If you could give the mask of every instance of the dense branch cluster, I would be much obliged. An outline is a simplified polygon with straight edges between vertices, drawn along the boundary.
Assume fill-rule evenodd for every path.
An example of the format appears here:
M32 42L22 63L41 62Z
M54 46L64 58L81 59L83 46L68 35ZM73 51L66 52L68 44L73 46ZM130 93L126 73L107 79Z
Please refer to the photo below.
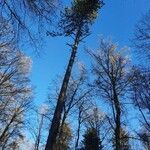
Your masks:
M82 0L84 1L78 0L74 0L71 5L71 7L66 7L64 11L61 14L61 18L58 24L58 28L61 30L57 33L51 33L51 35L61 35L70 36L70 35L74 36L76 35L79 30L80 32L80 37L84 37L88 35L89 33L89 28L92 23L93 23L96 18L98 14L98 11L103 5L104 4L102 0Z
M150 22L149 24L150 20L150 9L147 14L143 16L141 20L140 20L136 26L135 31L133 42L134 46L135 46L136 50L139 54L143 54L138 56L141 56L139 57L145 56L145 59L146 57L149 62L150 56Z
M0 51L0 123L1 127L0 132L0 147L3 149L9 149L12 145L16 147L18 143L16 142L21 138L23 138L23 134L21 130L23 126L25 117L24 113L28 108L31 101L30 100L32 91L31 89L29 77L29 73L31 68L31 59L25 55L15 47L15 44L13 39L13 35L11 36L13 33L10 26L5 21L4 23L5 28L2 28L1 33L4 36L1 36Z

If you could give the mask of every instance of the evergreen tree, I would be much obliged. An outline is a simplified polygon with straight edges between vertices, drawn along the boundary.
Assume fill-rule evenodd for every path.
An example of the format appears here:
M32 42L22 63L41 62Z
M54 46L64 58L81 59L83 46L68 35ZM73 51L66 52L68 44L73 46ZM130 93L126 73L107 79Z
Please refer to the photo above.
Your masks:
M68 150L70 147L69 143L70 143L72 136L71 130L68 124L66 123L64 123L63 128L62 134L61 138L58 139L55 146L55 150Z
M87 129L86 133L84 135L83 146L84 144L83 149L86 150L100 150L103 148L99 145L101 145L101 142L96 130L97 129L92 128L88 128L90 129Z
M129 143L129 136L127 132L123 129L121 127L120 134L120 150L130 150L131 148L130 144ZM115 138L113 138L113 144L114 150L116 150L115 146L116 148L115 139Z
M46 146L46 150L53 150L59 130L60 122L63 109L65 102L65 97L67 90L68 85L76 55L79 43L90 34L90 32L89 28L96 18L98 11L98 9L102 7L104 1L100 0L74 0L72 4L71 2L71 7L67 7L61 17L58 28L61 30L58 34L56 33L51 34L54 35L61 35L68 36L73 38L73 44L69 44L72 50L70 58L65 74L61 88L58 98L56 107L52 121L51 127L49 133L47 142Z

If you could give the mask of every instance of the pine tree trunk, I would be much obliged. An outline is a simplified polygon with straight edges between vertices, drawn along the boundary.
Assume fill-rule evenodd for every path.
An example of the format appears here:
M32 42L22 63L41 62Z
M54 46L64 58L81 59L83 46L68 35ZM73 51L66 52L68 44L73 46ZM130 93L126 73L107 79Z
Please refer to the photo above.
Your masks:
M64 113L60 127L58 138L58 140L61 140L63 132L63 128L64 128L65 121L67 117L66 113Z
M69 113L72 106L73 101L75 96L78 89L78 88L77 86L72 96L67 109L65 110L64 111L63 118L62 116L62 121L60 127L59 133L58 140L61 139L63 131L63 127L67 117L68 113ZM64 105L65 105L65 104L64 103Z
M56 143L56 139L59 132L59 128L61 119L61 117L63 110L64 104L64 100L65 98L68 85L71 74L71 73L73 66L77 51L78 45L80 40L78 39L80 39L79 32L76 35L76 37L74 43L72 47L72 51L69 62L67 68L64 78L58 99L56 107L52 121L51 127L49 131L48 139L46 145L45 150L55 150L54 146Z

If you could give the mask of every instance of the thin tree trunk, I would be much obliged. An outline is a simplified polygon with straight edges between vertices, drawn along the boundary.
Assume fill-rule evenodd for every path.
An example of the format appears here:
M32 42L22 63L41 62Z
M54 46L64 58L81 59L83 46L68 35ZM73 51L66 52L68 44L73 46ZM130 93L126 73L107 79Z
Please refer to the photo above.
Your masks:
M35 145L35 150L38 150L39 148L40 141L41 137L41 132L43 124L43 117L45 116L42 115L39 127L39 131L37 137Z
M74 45L72 47L72 51L69 62L67 68L64 78L58 99L56 107L52 121L51 128L50 128L48 137L46 145L45 150L53 150L55 149L54 146L56 144L56 140L59 130L60 125L61 117L63 110L64 104L64 100L65 98L68 85L71 74L71 73L73 66L76 55L80 37L79 32L78 32L75 39Z
M83 111L79 110L78 123L77 136L77 138L75 146L75 150L79 149L78 148L79 141L80 135L81 121L81 112Z
M121 110L120 105L117 94L115 89L115 87L113 91L114 95L114 103L116 111L116 117L115 121L116 125L115 132L115 150L121 150L121 141L119 140L121 140L120 136L121 128L121 117L120 119L121 115Z
M115 142L116 146L115 144L116 150L121 150L121 146L120 135L120 128L121 130L120 125L120 111L117 111L116 119L116 123L115 136Z
M10 126L14 120L16 116L16 114L15 112L10 121L11 122L9 122L0 136L0 145L4 142L5 136L5 135L9 129Z

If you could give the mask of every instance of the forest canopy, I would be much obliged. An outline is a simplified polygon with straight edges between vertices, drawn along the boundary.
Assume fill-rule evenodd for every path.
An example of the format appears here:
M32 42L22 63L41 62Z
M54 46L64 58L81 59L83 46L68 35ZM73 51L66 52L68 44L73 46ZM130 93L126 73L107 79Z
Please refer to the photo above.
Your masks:
M150 150L150 65L149 61L150 43L150 2L146 0L148 4L146 4L142 1L132 2L125 1L89 0L73 0L69 1L53 0L0 0L0 104L0 150L109 150ZM40 58L35 56L35 47L38 50ZM38 48L38 44L43 45Z

